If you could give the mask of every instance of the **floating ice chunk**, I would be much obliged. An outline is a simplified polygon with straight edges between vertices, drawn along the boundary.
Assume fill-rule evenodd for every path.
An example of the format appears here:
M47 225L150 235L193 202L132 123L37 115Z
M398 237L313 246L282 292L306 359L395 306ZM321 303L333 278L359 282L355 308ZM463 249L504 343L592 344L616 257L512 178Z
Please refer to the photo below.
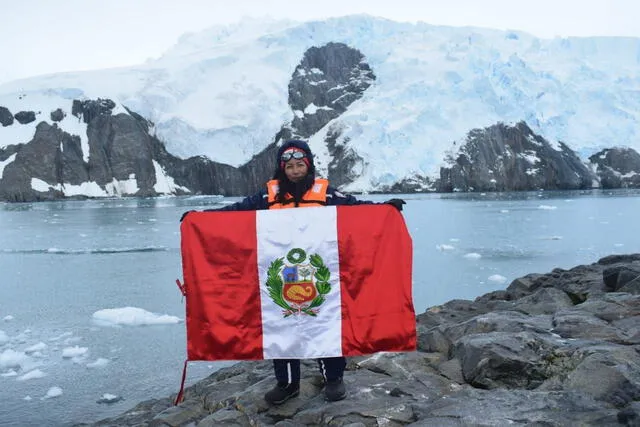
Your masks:
M97 403L102 404L109 404L117 402L123 399L121 398L123 397L107 393L104 393L98 401L97 399Z
M72 347L68 347L62 350L62 357L65 358L76 358L84 355L87 353L88 349L87 347L83 347L76 346Z
M88 363L86 366L90 368L97 368L107 366L105 365L109 364L110 360L105 358L99 358L92 362Z
M26 366L32 365L32 359L23 352L16 351L12 349L8 349L0 353L0 369L19 368L26 370Z
M14 320L14 317L12 315L8 315L3 318L3 321L8 322Z
M454 246L445 244L441 244L443 245L437 245L436 248L437 250L442 251L450 251L455 249Z
M452 242L458 242L461 240L458 238L450 238L449 241Z
M0 376L4 377L8 377L17 376L18 374L15 370L11 369L10 370L1 374L0 375Z
M30 371L23 375L15 379L18 381L23 381L46 377L44 376L48 375L39 369L35 369L31 371Z
M612 246L617 247L622 247L625 245L622 243L616 243ZM1 339L0 341L1 343Z
M167 324L173 324L181 322L181 319L175 316L156 314L137 307L123 307L125 308L105 309L97 311L93 314L94 321L101 325L106 326L124 325L131 326Z
M46 344L42 342L38 342L38 343L31 346L25 349L24 351L26 354L30 354L34 353L39 352L47 348Z
M471 259L479 259L482 257L479 253L471 252L473 253L468 253L464 255L464 258Z
M63 389L57 386L52 386L47 392L43 399L55 398L61 396L63 393Z
M503 276L498 274L496 274L488 277L488 279L490 282L502 284L502 283L506 282L507 278Z
M66 332L54 337L49 339L49 341L57 341L67 337L69 337L73 335L72 332Z
M31 401L32 400L31 396L28 395L24 397L23 400L27 401Z
M504 209L500 210L500 213L507 213L511 212L507 209Z
M539 204L538 209L545 210L553 210L557 209L557 206L549 205L540 205Z
M64 340L64 344L68 345L71 344L78 342L82 340L82 337L76 337L72 336L72 337L67 338Z

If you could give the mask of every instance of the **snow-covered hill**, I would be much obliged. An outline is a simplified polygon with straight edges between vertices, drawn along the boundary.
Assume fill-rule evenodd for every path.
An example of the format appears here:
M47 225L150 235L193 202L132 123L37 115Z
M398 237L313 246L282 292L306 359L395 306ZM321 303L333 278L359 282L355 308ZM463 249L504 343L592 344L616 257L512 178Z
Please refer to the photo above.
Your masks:
M339 41L363 53L377 80L343 113L310 138L311 147L319 154L319 169L328 168L326 135L340 128L339 144L347 143L363 159L357 179L344 188L351 191L371 191L416 175L435 176L454 141L462 142L470 129L525 120L534 131L552 142L561 140L585 158L606 147L627 146L640 150L640 38L571 38L541 39L519 32L400 23L364 15L358 15L307 23L250 21L228 27L216 27L200 33L185 35L162 57L136 67L53 75L17 81L0 86L0 104L15 113L22 110L39 112L35 122L27 125L0 127L0 147L29 141L39 121L49 121L50 108L71 104L73 99L107 97L154 122L156 135L164 141L169 152L180 157L204 155L217 162L239 166L273 142L277 132L297 115L316 114L313 104L299 112L290 109L288 85L307 48ZM58 126L82 138L83 126L69 114Z

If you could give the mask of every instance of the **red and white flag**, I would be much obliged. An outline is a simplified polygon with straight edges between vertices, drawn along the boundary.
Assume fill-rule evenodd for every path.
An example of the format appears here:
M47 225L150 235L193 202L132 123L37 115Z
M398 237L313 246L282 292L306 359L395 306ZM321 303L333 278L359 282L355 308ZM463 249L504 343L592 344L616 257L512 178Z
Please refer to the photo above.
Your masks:
M228 211L192 212L181 224L181 246L186 298L187 360L246 360L288 358L313 358L362 355L383 351L413 351L416 347L416 323L412 300L412 243L401 214L387 204L237 212Z

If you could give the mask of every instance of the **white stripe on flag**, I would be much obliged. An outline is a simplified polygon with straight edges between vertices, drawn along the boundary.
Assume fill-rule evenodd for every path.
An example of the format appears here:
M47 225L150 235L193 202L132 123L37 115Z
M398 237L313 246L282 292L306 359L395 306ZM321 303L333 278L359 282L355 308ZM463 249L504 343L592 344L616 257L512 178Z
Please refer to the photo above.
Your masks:
M313 358L342 356L341 304L337 230L337 212L335 207L308 208L256 211L256 220L258 264L261 298L264 359L284 358ZM300 307L287 300L288 305L295 309L295 313L285 317L285 309L277 305L269 294L266 284L269 268L276 259L282 258L286 267L292 268L294 275L296 265L287 260L287 254L293 248L301 248L307 257L298 264L298 282L302 282L302 286L293 284L283 287L292 293L301 292L309 295L312 290L307 282L312 278L315 288L316 280L313 274L315 270L310 264L310 255L318 254L330 272L330 292L323 296L327 299L317 308L316 317L299 311ZM281 268L279 278L284 280ZM295 280L292 274L287 280ZM306 278L303 273L311 273Z

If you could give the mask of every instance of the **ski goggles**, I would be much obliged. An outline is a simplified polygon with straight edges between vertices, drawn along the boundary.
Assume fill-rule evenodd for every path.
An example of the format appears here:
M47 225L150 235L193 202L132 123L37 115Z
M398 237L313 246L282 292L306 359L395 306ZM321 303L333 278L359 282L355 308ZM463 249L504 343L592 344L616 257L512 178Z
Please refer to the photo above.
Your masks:
M281 156L281 161L286 162L292 159L296 159L298 160L302 159L306 157L306 154L302 151L293 150L289 150L284 152Z

